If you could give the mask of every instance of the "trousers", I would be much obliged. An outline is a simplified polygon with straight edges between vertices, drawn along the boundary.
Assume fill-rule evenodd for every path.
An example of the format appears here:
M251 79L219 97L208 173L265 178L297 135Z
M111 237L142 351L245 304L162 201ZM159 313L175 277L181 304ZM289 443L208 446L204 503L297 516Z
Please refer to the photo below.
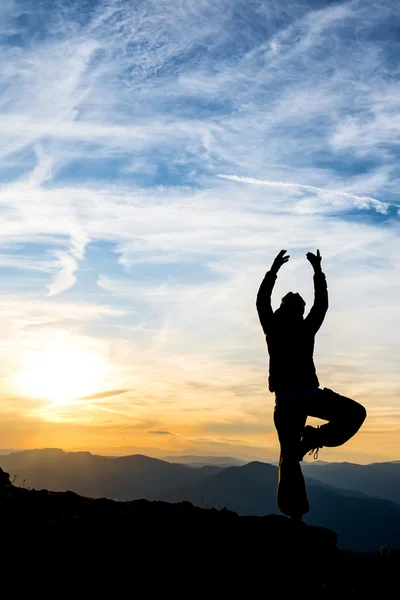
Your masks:
M301 457L299 453L306 422L308 416L319 418L328 422L319 427L315 436L318 441L317 447L335 447L344 444L359 430L366 417L366 410L362 405L327 388L301 388L291 391L286 391L281 394L277 393L274 411L274 423L277 431L280 444L280 457L279 461L277 499L278 509L284 514L291 517L299 517L309 511L309 506L304 478L300 463Z

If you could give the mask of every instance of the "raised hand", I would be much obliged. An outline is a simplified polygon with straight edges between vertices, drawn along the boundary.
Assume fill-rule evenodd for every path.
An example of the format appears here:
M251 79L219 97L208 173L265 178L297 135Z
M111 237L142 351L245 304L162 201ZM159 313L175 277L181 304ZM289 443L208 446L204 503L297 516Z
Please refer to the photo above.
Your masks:
M322 257L321 257L319 249L318 249L316 255L310 252L307 253L306 256L309 261L315 270L319 270L321 269L321 265Z
M286 250L281 250L275 258L272 265L271 270L275 273L277 273L281 266L287 262L289 260L290 256L285 256Z

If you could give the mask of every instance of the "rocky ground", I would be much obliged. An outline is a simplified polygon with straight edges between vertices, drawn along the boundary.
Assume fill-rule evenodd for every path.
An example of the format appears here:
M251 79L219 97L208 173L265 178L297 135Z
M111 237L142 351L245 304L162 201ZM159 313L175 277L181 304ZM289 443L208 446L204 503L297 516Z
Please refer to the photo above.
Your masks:
M0 470L0 505L2 588L14 594L38 594L43 597L71 595L110 598L175 596L196 597L232 596L249 598L272 597L279 592L288 596L303 594L316 598L335 597L350 593L353 597L394 592L397 588L400 550L384 548L370 555L353 554L341 551L337 546L337 534L327 529L292 523L283 516L269 515L262 517L240 516L228 510L201 509L187 502L173 504L140 500L125 502L82 497L72 492L55 492L19 488L10 484L8 475Z

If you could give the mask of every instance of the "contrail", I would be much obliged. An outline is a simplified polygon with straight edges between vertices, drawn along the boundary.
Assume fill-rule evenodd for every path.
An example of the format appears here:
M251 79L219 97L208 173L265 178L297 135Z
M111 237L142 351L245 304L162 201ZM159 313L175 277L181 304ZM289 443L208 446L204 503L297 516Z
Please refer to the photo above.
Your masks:
M69 400L65 400L61 402L54 402L42 407L40 407L39 411L46 411L46 409L58 408L62 406L70 406L74 405L77 406L81 405L89 407L92 409L95 409L112 413L120 414L125 416L129 416L127 413L114 409L99 406L99 405L95 404L89 400L87 401L80 399L73 399Z
M126 416L130 416L126 413L115 409L111 409L103 407L97 405L91 404L90 406L95 409L112 413L120 414Z
M360 196L352 193L339 190L326 189L314 186L296 183L268 180L264 180L247 177L232 175L218 174L217 177L239 182L274 187L288 188L298 190L302 190L314 192L331 194L355 200L359 208L367 208L371 206L375 208L378 213L386 214L388 210L388 204L370 196Z

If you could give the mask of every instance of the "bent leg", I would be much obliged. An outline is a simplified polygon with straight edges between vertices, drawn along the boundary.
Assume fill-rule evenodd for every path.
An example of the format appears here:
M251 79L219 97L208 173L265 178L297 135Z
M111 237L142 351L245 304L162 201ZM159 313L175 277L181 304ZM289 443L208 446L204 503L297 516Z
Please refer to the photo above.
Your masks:
M319 447L325 446L333 447L342 445L355 435L363 423L366 417L366 410L362 405L355 401L339 394L325 387L321 392L314 394L307 399L307 412L309 416L316 417L329 422L319 427L318 431Z
M274 412L274 422L277 430L281 448L278 473L278 479L277 502L280 512L288 516L297 518L309 511L309 506L307 498L305 483L298 456L299 452L299 444L304 428L307 415L304 411L300 409L300 403L295 404L288 399L277 401Z

